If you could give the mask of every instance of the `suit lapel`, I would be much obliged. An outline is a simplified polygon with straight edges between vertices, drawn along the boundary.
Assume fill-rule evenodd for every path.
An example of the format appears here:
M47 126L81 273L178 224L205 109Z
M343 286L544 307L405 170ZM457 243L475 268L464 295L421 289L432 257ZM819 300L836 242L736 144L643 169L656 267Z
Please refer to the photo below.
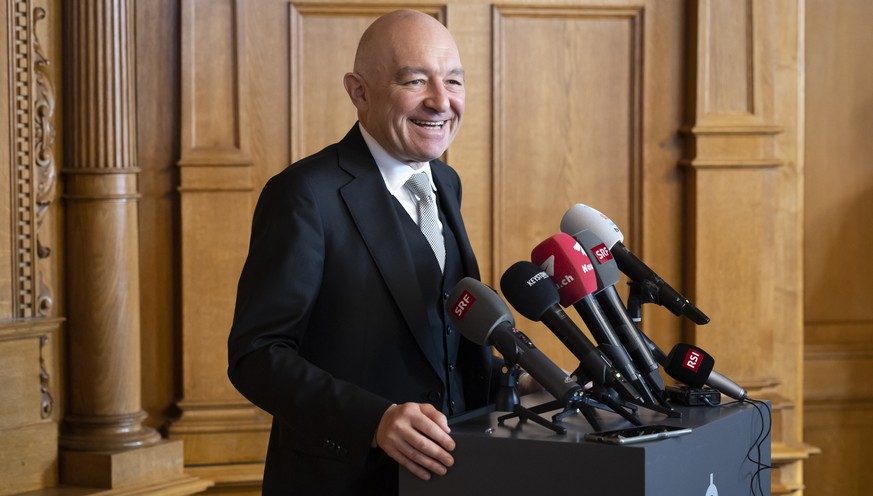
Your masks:
M339 166L355 177L339 191L368 250L410 330L436 373L444 379L443 367L439 362L441 344L439 336L430 331L426 316L426 311L421 296L420 286L412 258L394 207L394 201L384 185L384 181L356 125L341 142L338 151Z

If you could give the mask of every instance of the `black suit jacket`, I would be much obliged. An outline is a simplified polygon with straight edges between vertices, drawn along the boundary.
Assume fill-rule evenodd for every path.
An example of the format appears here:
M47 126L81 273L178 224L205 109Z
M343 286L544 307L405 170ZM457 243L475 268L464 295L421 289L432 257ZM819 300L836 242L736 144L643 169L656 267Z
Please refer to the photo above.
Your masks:
M267 183L255 208L249 254L240 278L233 325L229 339L229 378L242 395L274 416L265 472L264 494L374 494L396 485L396 463L370 444L383 413L392 403L433 401L434 393L443 391L432 328L428 327L412 261L414 256L404 240L394 202L356 124L342 141L289 167ZM478 278L478 267L460 215L461 187L459 177L449 166L436 160L430 163L444 217L457 238L465 275ZM455 361L463 372L465 398L469 410L487 404L491 380L492 350L463 339Z

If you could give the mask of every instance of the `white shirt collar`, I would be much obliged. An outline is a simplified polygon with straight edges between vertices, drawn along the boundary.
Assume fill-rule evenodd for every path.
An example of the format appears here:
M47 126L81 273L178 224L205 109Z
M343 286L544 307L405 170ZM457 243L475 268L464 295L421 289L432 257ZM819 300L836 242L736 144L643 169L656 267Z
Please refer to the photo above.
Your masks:
M377 165L385 183L390 193L396 197L401 198L409 197L412 194L404 188L404 185L414 172L425 172L430 181L433 191L437 191L432 175L431 167L429 162L424 164L421 168L415 169L411 166L398 160L390 155L365 129L363 125L359 123L359 128L366 143Z

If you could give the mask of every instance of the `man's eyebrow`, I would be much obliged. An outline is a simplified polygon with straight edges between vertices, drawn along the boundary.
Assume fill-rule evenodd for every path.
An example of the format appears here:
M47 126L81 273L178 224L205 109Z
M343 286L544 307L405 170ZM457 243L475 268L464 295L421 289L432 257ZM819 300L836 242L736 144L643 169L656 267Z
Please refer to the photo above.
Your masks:
M427 74L430 72L423 67L411 66L404 66L397 70L395 74L395 78L400 78L411 75L416 74ZM465 73L463 68L456 68L449 71L449 75L451 76L463 78Z

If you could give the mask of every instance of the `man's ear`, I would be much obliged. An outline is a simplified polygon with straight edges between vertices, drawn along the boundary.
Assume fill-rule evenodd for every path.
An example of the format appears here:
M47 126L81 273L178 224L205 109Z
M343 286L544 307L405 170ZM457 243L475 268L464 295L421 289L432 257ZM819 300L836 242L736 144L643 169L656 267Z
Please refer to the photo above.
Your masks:
M360 111L366 111L368 104L365 83L360 75L354 72L350 72L345 74L343 81L344 86L354 106Z

